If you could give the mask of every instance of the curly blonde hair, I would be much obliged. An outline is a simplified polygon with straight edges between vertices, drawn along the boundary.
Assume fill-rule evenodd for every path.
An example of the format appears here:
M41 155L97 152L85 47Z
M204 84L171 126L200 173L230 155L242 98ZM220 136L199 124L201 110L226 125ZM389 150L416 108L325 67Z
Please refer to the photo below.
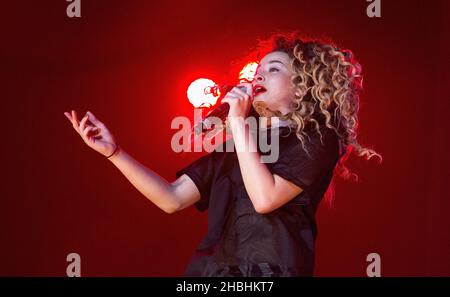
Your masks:
M268 53L278 51L286 52L291 59L291 65L294 73L292 80L296 93L293 104L293 111L283 115L280 111L270 109L262 102L255 101L253 106L260 115L268 114L277 116L281 119L287 119L294 123L296 135L300 139L303 149L308 153L305 143L305 136L309 138L305 128L312 126L319 133L322 144L322 136L320 129L325 126L335 131L338 136L340 144L340 156L336 170L345 180L353 176L358 180L358 176L352 173L344 164L350 153L355 149L357 156L365 156L367 161L373 157L378 157L381 164L382 156L371 149L363 146L357 141L358 116L360 101L359 93L362 89L362 68L350 50L343 50L329 42L322 42L318 40L307 41L298 37L298 33L277 33L265 40L260 40L256 53L258 59ZM329 203L333 198L333 182L325 195Z

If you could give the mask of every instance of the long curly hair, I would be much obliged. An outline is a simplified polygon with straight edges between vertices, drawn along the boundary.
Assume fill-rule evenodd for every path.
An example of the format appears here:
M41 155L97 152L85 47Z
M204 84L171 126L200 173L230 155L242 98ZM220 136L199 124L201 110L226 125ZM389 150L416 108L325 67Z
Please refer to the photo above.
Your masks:
M291 60L291 66L295 73L292 78L292 83L295 88L296 94L292 105L294 110L285 115L279 111L270 109L262 102L254 101L253 107L261 115L273 115L285 120L289 120L294 123L296 135L300 140L304 150L308 152L305 142L305 137L308 137L307 128L311 127L318 132L322 143L321 128L325 126L335 131L338 136L340 144L340 155L338 163L335 169L339 175L345 179L353 177L357 182L358 176L350 171L344 164L351 152L355 151L358 156L364 157L368 160L378 156L380 164L383 157L372 149L363 146L357 141L358 115L360 104L360 93L363 88L362 68L350 50L339 48L331 42L325 42L314 39L307 40L299 37L298 33L277 33L264 40L260 40L256 51L252 52L258 59L271 52L280 51L287 53ZM331 184L325 195L325 199L331 204L334 196L334 176Z

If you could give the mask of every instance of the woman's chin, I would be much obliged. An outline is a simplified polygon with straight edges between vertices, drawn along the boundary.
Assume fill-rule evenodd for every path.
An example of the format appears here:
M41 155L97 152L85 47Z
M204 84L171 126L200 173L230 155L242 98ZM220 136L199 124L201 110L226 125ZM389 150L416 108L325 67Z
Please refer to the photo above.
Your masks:
M252 103L252 104L255 110L260 116L269 117L273 116L274 114L274 112L270 107L267 102L256 97Z

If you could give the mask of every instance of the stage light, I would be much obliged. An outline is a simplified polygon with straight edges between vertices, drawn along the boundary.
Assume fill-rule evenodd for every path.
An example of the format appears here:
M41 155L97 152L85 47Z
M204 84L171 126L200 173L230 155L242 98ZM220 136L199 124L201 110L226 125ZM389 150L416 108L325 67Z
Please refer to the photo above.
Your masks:
M256 62L250 62L246 64L240 72L239 75L239 81L242 82L252 82L256 73L257 68L259 64Z
M215 104L220 96L220 92L215 82L209 79L203 78L199 78L190 84L187 90L187 97L191 103L195 108L202 107L209 107Z

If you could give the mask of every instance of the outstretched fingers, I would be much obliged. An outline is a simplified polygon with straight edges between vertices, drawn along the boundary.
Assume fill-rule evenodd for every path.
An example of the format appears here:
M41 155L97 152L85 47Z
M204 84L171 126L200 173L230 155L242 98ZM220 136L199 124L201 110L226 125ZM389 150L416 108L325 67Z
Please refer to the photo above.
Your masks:
M71 112L64 112L64 114L67 118L72 124L74 129L83 139L87 143L91 144L97 140L95 139L101 139L103 131L107 131L107 129L103 123L96 118L94 114L89 111L87 111L85 116L81 120L79 123L78 118L76 111L72 110ZM90 123L87 122L90 121Z
M82 119L80 123L79 128L80 132L83 132L86 127L86 124L88 119L88 115L85 115Z
M71 114L72 112L71 120L73 127L79 134L80 132L79 127L79 123L77 117L76 111L72 110Z

